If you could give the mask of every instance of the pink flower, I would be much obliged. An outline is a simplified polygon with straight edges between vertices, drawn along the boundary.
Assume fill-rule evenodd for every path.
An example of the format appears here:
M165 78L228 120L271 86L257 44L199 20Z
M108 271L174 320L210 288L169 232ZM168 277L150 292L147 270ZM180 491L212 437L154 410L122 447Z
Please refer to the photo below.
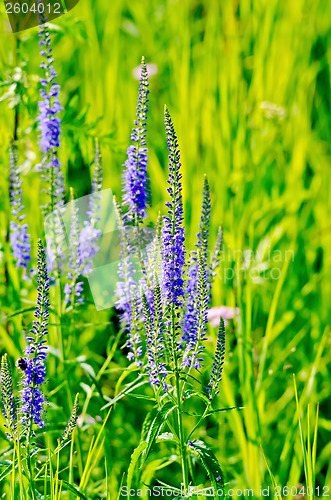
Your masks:
M224 321L224 324L227 325L229 319L232 319L236 316L238 316L240 311L239 308L236 308L224 306L220 306L218 307L214 307L208 310L208 321L210 321L211 326L214 327L219 326L220 322L220 317L222 317Z

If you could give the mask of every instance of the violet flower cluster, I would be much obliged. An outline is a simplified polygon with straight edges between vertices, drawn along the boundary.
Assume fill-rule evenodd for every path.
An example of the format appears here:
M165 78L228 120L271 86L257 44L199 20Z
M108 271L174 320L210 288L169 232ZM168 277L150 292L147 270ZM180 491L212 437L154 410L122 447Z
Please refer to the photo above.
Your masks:
M205 347L204 342L206 339L206 334L208 318L207 319L208 300L209 302L205 262L203 255L199 253L197 284L194 290L194 321L192 322L190 331L188 335L183 334L182 338L185 342L185 349L183 357L183 367L187 368L194 367L196 370L202 367L203 358L201 356Z
M6 422L5 427L7 429L6 434L10 440L14 438L16 434L17 428L17 414L13 392L13 384L11 372L9 366L7 354L5 354L1 360L1 389L3 409L3 413Z
M138 252L140 261L142 261L142 257L139 243L134 242L131 236L132 232L141 240L139 226L146 216L146 211L149 200L149 194L147 172L148 150L146 146L146 126L147 122L149 85L146 63L142 57L141 66L141 74L138 95L138 102L134 126L131 136L132 145L127 150L127 158L123 175L123 204L128 207L128 212L124 215L119 204L115 199L114 204L120 233L121 247L119 268L118 272L119 278L116 289L116 305L120 312L120 322L122 330L127 332L128 337L127 348L129 349L128 360L135 360L137 366L141 367L142 363L140 359L142 355L142 342L138 325L143 312L143 306L139 286L145 286L145 279L142 279L139 285L135 279L135 268L132 261L132 253ZM134 226L130 225L133 220Z
M59 100L60 86L57 82L57 74L53 65L54 61L52 53L50 33L47 24L41 23L39 27L39 44L41 48L40 54L42 58L40 66L43 71L43 76L40 80L40 94L38 122L38 127L40 134L39 146L42 153L42 158L39 168L42 180L45 186L42 191L47 193L47 203L41 207L45 216L49 215L50 229L47 239L48 255L52 255L53 262L48 262L49 275L52 280L60 276L63 268L65 257L65 233L63 220L65 197L65 188L64 177L58 155L60 145L61 121L59 114L62 108Z
M22 441L24 437L28 447L26 453L30 453L31 438L35 435L34 425L40 428L44 427L45 408L47 403L44 393L43 385L46 381L47 342L49 310L50 306L49 299L49 280L47 271L46 256L41 240L38 240L37 255L37 304L31 329L26 338L26 347L24 351L24 356L17 360L16 367L20 370L22 387L16 404L13 388L13 381L7 354L3 355L1 359L1 374L0 378L1 390L2 409L5 420L6 435L11 440L17 440ZM70 438L76 426L79 408L78 394L77 394L74 403L70 419L61 437L58 441L60 446L64 445ZM20 420L20 428L18 424L18 416Z
M10 195L11 213L14 219L10 221L10 238L11 248L18 267L23 267L23 278L27 278L27 273L31 257L30 253L31 249L30 236L28 233L28 224L23 222L25 215L23 212L24 208L22 198L22 192L20 176L18 166L16 146L12 145L10 148Z
M40 132L40 146L43 156L40 168L43 174L43 178L49 185L50 193L50 200L45 209L49 212L64 205L64 196L65 192L63 175L58 157L58 150L60 146L61 121L59 115L61 109L61 105L59 100L60 86L57 82L57 74L53 65L54 59L52 53L50 33L46 24L41 24L39 28L39 35L40 39L39 44L41 48L40 54L43 59L40 66L44 70L44 75L40 80L41 87L40 92L41 99L38 104L39 108L38 124L38 128Z
M71 415L67 425L63 433L62 434L59 444L61 445L70 439L75 428L76 428L78 416L79 408L79 394L76 394Z
M98 240L101 235L101 231L97 226L98 221L100 220L102 179L102 159L98 144L96 142L96 149L92 185L92 192L89 198L89 204L87 212L87 218L82 229L80 224L78 206L71 190L71 221L70 234L69 257L68 263L69 271L66 276L67 281L64 288L65 300L66 305L75 302L79 304L85 303L82 295L83 289L83 281L76 281L82 276L87 276L93 271L93 260L99 249Z
M197 302L198 273L199 269L198 258L198 254L196 250L191 252L190 261L188 268L188 277L185 290L186 300L186 308L184 318L183 334L182 339L190 345L196 337L196 317L198 305ZM210 197L210 192L207 178L205 175L203 187L203 197L201 219L199 226L199 231L197 237L198 241L196 245L198 248L202 258L202 265L204 268L204 273L206 277L204 286L208 289L207 294L210 295L211 286L210 273L207 265L208 253L208 241L210 221L210 208L211 204ZM187 355L185 363L188 363L188 357Z
M212 371L209 384L206 389L209 394L210 401L215 395L219 393L219 384L222 379L222 375L225 356L225 330L224 321L221 316L215 356L213 364Z
M134 359L140 369L142 365L141 357L143 353L141 336L137 327L139 322L140 298L137 288L137 283L135 279L136 271L132 261L132 247L129 235L129 228L126 224L123 215L122 210L116 198L114 198L114 204L119 230L121 246L120 257L118 269L119 280L116 287L116 306L120 312L120 323L122 331L126 332L128 337L127 346L129 352L127 356L130 361Z
M170 196L170 201L165 202L168 209L168 215L163 217L162 240L162 291L167 301L176 306L181 305L184 292L184 278L185 250L184 246L185 236L183 211L182 190L181 181L182 175L180 171L180 153L176 133L168 110L165 106L165 124L169 155L169 167L168 192Z
M141 278L133 262L142 256L139 246L133 244L131 236L132 228L138 229L146 213L140 213L141 217L138 221L132 218L136 204L128 202L128 182L124 187L124 204L130 207L125 215L119 203L115 200L115 208L121 240L121 252L119 264L119 280L117 284L117 307L119 311L122 331L126 333L128 338L126 346L129 350L128 359L136 362L139 369L147 374L151 385L155 391L171 392L172 378L176 372L176 377L189 376L191 369L200 369L203 364L203 356L207 335L208 309L211 297L211 288L216 269L219 263L222 240L221 229L218 234L214 251L210 260L208 250L211 206L209 185L206 176L203 184L202 209L196 248L190 255L189 263L186 262L185 234L182 192L180 152L176 132L168 109L165 106L165 125L168 149L169 165L168 194L170 199L166 202L167 214L157 222L155 236L146 249L146 261L141 264ZM221 339L218 343L212 370L211 381L205 391L210 399L216 394L222 371L223 355ZM133 162L125 162L124 179L132 178ZM147 199L147 190L144 199Z
M101 199L101 194L103 177L102 168L102 158L98 143L96 140L94 166L92 184L92 190L89 199L89 204L87 214L87 219L89 220L84 221L84 226L81 231L79 237L79 255L81 266L81 274L86 276L92 272L92 266L94 257L96 256L99 249L98 240L101 235L101 231L98 227L98 222L100 221Z
M79 221L78 208L72 193L71 194L71 199L70 203L71 207L71 216L70 239L69 257L68 264L70 270L67 274L66 278L69 282L65 282L64 291L65 297L64 299L65 303L70 304L73 299L73 295L76 299L76 303L83 303L84 301L82 295L83 287L83 283L76 281L80 273L81 265L79 247L80 226Z
M42 386L46 379L46 370L45 363L47 359L47 343L46 339L48 332L49 302L49 281L47 272L46 257L44 249L40 239L38 242L37 267L38 296L37 301L37 306L34 315L33 325L26 339L25 357L19 360L19 367L24 371L23 386L21 397L21 421L27 429L31 426L31 422L34 422L38 427L42 428L44 424L44 415L45 399Z
M149 199L147 171L148 154L148 150L146 146L146 124L148 108L148 96L149 92L148 88L149 84L146 64L144 58L142 58L141 65L141 73L136 116L134 123L134 128L131 135L131 141L134 143L128 147L127 154L127 159L125 163L125 170L123 176L123 203L129 207L128 217L144 219Z
M165 348L164 344L165 332L165 326L162 320L162 304L160 287L155 276L154 291L154 296L151 304L149 305L144 294L143 296L144 318L146 333L146 351L148 360L147 369L151 385L156 387L161 386L165 392L169 389L166 379L167 375L166 364L164 361L165 355Z

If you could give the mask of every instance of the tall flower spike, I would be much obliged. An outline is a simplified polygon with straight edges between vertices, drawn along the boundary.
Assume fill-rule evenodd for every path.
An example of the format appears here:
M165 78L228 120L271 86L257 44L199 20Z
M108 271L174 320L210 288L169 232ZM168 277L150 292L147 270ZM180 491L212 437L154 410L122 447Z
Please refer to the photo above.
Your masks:
M207 263L208 253L208 243L210 220L210 216L211 206L209 184L206 176L205 175L203 186L203 196L201 217L199 227L199 231L197 235L197 243L196 245L201 253L203 264L206 270L206 286L208 290L208 302L210 302L211 296L211 286L212 282L211 278L212 274ZM198 271L199 267L198 262L198 256L197 251L191 251L190 259L190 263L188 267L188 278L185 290L186 298L186 309L184 317L183 340L190 340L191 330L195 328L196 306L196 294L198 283Z
M62 269L65 258L64 246L65 238L63 219L63 215L65 195L65 186L63 174L58 156L58 152L60 145L61 121L59 115L61 108L59 99L60 87L56 80L57 75L53 65L54 59L52 55L51 40L48 26L42 21L46 21L41 14L41 23L39 27L39 35L40 39L39 44L41 48L40 54L43 59L40 66L44 73L40 81L40 93L41 99L38 103L39 111L38 120L38 128L40 132L40 137L39 146L43 155L39 168L41 172L41 178L45 185L43 191L47 193L48 197L46 204L41 207L45 215L51 214L50 230L47 239L48 253L53 255L54 263L54 277L59 274Z
M205 347L202 343L206 340L207 312L209 298L208 293L206 270L204 258L201 252L199 250L198 259L198 280L195 295L196 297L194 305L194 321L190 331L185 339L187 342L183 358L183 367L193 367L197 369L201 367L203 359L200 357Z
M118 270L118 274L120 279L117 283L116 294L117 300L116 305L120 311L121 328L124 329L128 326L130 322L131 312L132 294L137 285L134 279L135 271L130 254L131 247L128 235L128 230L124 223L122 209L114 196L114 205L119 231L121 249Z
M8 430L6 433L10 439L14 438L17 428L17 419L14 396L13 395L13 386L12 377L7 357L7 354L4 354L1 360L1 387L3 408L3 412L6 422L5 426Z
M141 299L137 294L134 289L132 292L132 299L130 315L130 322L128 326L128 337L127 346L130 351L127 357L130 361L134 360L139 369L143 366L141 359L143 353L142 346L142 342L140 330L141 329L140 316L139 312L140 306L139 302Z
M92 192L89 198L89 204L87 213L88 217L88 220L84 222L84 226L80 232L79 243L79 250L81 265L81 274L86 276L92 272L93 259L99 250L99 246L97 242L103 232L99 229L97 229L97 224L100 219L102 180L102 158L98 143L96 139L96 144L94 166L92 185Z
M20 176L18 169L17 154L16 147L12 144L9 149L10 157L10 179L11 183L10 192L10 203L12 208L11 213L14 220L11 220L10 225L10 238L11 248L18 267L22 267L24 272L23 277L25 278L27 275L28 266L31 259L30 253L31 249L30 236L27 232L28 230L28 225L22 222L26 216L22 212L24 208L22 198L22 192Z
M93 259L99 250L97 241L103 232L97 228L97 224L100 219L102 179L102 166L101 155L97 139L96 146L92 186L92 192L89 198L89 203L87 212L88 220L84 222L84 226L80 231L80 225L77 204L73 197L73 193L71 188L71 219L69 267L71 271L67 274L68 284L67 282L64 289L65 295L65 303L71 303L75 297L77 303L85 303L82 296L83 288L83 282L76 280L81 276L87 276L93 271Z
M218 394L219 392L218 386L222 378L223 367L225 355L225 330L224 321L221 316L219 329L216 350L212 370L210 381L206 389L209 394L210 401L213 399L214 395Z
M211 283L216 275L216 270L219 265L223 243L223 232L221 227L219 227L216 241L214 249L210 263L210 269Z
M79 393L77 393L75 399L71 415L68 423L63 433L59 444L60 446L70 439L75 428L77 424L78 415L79 409Z
M43 418L44 412L45 398L42 389L42 385L45 381L46 375L46 369L45 364L47 356L46 336L48 332L49 302L49 281L47 271L45 250L44 249L41 240L38 240L38 256L37 273L38 291L37 306L34 315L33 325L26 340L25 358L20 360L19 366L24 371L23 388L21 398L21 420L25 427L29 427L32 421L39 427L42 428L44 424Z
M94 167L92 185L92 193L98 193L102 188L103 175L102 166L102 155L101 153L98 139L96 137L95 142L95 152Z
M140 280L147 302L150 306L153 300L154 287L153 282L155 282L155 270L159 268L160 257L161 243L162 217L159 212L157 220L154 227L154 234L152 239L146 247L146 252L145 267L142 278ZM141 238L141 233L137 235Z
M161 386L163 390L168 391L168 386L165 379L167 378L166 365L162 359L165 355L164 338L164 327L162 317L162 308L160 288L155 275L154 292L154 297L151 305L149 306L144 294L142 293L143 306L144 312L144 318L146 333L146 350L148 361L147 372L148 370L151 385L157 387Z
M149 86L147 69L144 56L141 62L141 73L136 118L131 136L132 145L130 145L127 151L127 159L125 163L125 170L123 174L123 203L129 207L129 217L142 219L146 217L146 210L149 199L147 171L148 154L148 150L146 146L146 124L148 108L148 86Z
M118 270L118 274L120 279L117 283L116 292L116 306L120 312L120 323L122 331L126 331L128 336L127 345L129 349L129 353L127 357L130 361L134 359L138 367L143 366L140 358L142 355L142 351L140 331L140 320L141 300L137 290L137 284L134 278L136 272L131 257L131 252L132 248L130 242L128 233L129 229L124 223L122 209L114 196L114 206L118 224L119 230L121 249Z
M183 269L185 262L185 251L184 247L185 235L185 231L183 225L183 209L182 192L180 166L180 155L177 138L171 118L167 107L165 107L165 123L169 155L169 177L168 182L169 186L167 190L170 196L170 202L165 202L168 209L168 216L164 216L162 234L162 258L163 262L162 277L162 290L167 300L175 305L179 305L182 303L183 289Z
M58 157L58 149L60 145L60 135L61 131L59 114L61 107L59 99L60 87L56 81L57 75L53 65L54 60L52 53L50 34L46 24L41 24L39 28L39 33L41 50L40 54L43 59L40 67L44 70L44 77L40 79L41 88L40 93L41 99L38 104L39 108L38 125L40 133L40 149L44 154L41 165L41 170L43 174L43 179L50 183L50 200L46 211L49 212L64 204L64 180L63 175Z
M79 231L80 227L79 223L78 208L74 197L72 188L70 189L71 197L70 203L71 207L71 216L70 239L69 254L68 265L70 270L66 277L68 281L65 285L64 289L65 297L64 301L69 304L76 298L76 303L83 303L84 299L81 295L82 289L82 282L76 282L81 273L81 265L79 247Z
M198 234L198 246L202 254L205 261L207 262L208 253L208 241L210 221L211 205L209 184L206 175L204 176L203 191L203 198L202 205L201 220L199 226L200 230Z

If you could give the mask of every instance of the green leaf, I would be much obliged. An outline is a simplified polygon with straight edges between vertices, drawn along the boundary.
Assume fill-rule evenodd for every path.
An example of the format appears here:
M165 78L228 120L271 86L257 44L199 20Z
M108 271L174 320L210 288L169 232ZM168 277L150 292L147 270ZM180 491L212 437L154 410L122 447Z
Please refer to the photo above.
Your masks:
M20 315L24 315L24 314L35 310L35 306L31 306L33 307L27 307L29 308L22 309L2 318L0 321L0 323L3 323L16 316Z
M126 395L130 393L135 390L135 389L144 385L148 382L147 381L146 379L138 382L138 380L142 380L138 378L138 379L134 381L129 384L116 396L112 399L105 405L101 408L103 410L111 406Z
M127 480L127 485L128 491L130 490L135 469L138 461L140 457L145 450L149 444L145 441L141 441L137 448L136 448L131 456L131 460L128 471Z
M223 408L209 411L206 416L212 415L214 413L220 412L224 412L234 410L241 410L245 408L246 407L229 407L227 408Z
M177 442L174 435L172 433L168 432L165 432L157 436L157 441L175 441Z
M12 461L6 460L0 460L0 467L9 466L13 465L12 464Z
M193 412L187 411L183 411L180 413L191 416L200 417L204 416L207 417L215 413L222 412L224 412L234 410L240 410L245 408L243 407L229 407L227 408L223 408L209 411L209 412L204 415L205 414L200 414Z
M148 433L154 419L155 415L157 411L157 407L154 407L146 416L144 421L142 425L141 438L142 440L146 440L147 438Z
M210 479L215 490L215 498L219 500L219 496L216 495L217 489L224 486L223 473L217 459L212 450L208 448L204 442L200 440L189 441L188 447L199 456L201 462L207 472Z
M83 369L89 377L97 389L102 399L104 399L104 398L101 386L98 380L97 379L95 372L92 366L85 362L80 362L80 364Z
M62 479L60 480L59 478L59 482L62 482L69 490L80 498L84 500L88 500L86 496L77 489L78 488L72 485L68 482Z
M198 396L198 393L194 390L188 389L190 390L186 390L183 395L183 401L190 399L191 397Z
M160 485L169 490L173 491L174 494L178 493L179 488L177 487L172 486L164 482L159 479L157 481L159 485ZM178 498L180 497L175 497ZM182 496L181 498L183 498Z
M144 399L149 400L154 402L156 401L154 397L148 395L133 393L131 393L131 397L133 397L139 399Z
M174 410L177 406L172 401L167 401L160 409L155 406L147 416L143 425L143 431L142 429L143 439L149 444L143 454L143 463L147 460L150 450L156 438L159 433L161 428L165 422L170 412Z

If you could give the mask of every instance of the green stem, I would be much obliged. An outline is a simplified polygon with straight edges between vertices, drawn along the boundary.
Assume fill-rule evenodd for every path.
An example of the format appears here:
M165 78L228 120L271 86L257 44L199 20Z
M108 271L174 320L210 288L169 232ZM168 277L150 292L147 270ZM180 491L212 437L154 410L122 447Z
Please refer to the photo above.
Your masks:
M210 407L210 405L208 404L205 409L203 414L200 418L197 423L193 428L189 434L187 438L187 440L188 442L190 438L194 432L199 426L200 424L204 419L207 414Z
M31 463L30 446L30 440L32 428L32 416L30 419L30 424L27 439L27 462L30 479L32 498L33 500L37 500L36 499L34 488L34 480Z
M188 490L188 469L186 457L186 447L185 443L183 426L181 408L180 398L179 385L179 381L176 375L176 387L178 394L178 425L179 431L180 449L182 468L184 488L184 495Z
M176 350L175 314L175 307L172 303L172 346L173 356L175 364L175 375L177 398L177 402L178 428L180 447L180 451L182 468L184 491L184 495L188 490L188 468L186 456L186 449L182 417L181 408L181 401L180 384L179 377L178 362Z

